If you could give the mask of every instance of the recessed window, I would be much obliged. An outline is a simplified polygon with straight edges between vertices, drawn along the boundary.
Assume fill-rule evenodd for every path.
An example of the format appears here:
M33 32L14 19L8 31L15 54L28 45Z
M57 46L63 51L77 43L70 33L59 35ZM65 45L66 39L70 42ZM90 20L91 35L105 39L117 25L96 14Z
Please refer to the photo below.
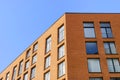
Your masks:
M66 61L62 62L58 65L58 77L60 77L64 75L65 75L65 62Z
M87 54L98 54L98 50L97 43L95 42L86 42L86 50Z
M109 22L101 22L100 24L102 35L103 38L112 38L113 37L111 27Z
M107 61L109 72L120 72L120 64L118 59L107 59Z
M22 60L19 64L19 69L18 74L19 76L22 72L23 68L23 62Z
M36 63L37 59L37 55L34 55L32 58L32 64Z
M47 56L45 59L45 69L49 67L50 65L50 56Z
M50 51L51 49L51 37L50 37L46 39L46 53Z
M10 73L8 72L6 75L6 80L10 80L10 79L9 76L10 78Z
M46 73L45 72L44 79L45 80L50 80L50 71Z
M104 45L105 53L108 54L116 54L117 53L116 50L115 43L113 42L105 42Z
M104 80L101 78L91 78L88 80Z
M28 80L28 73L25 73L24 76L24 80Z
M63 57L65 54L65 52L64 45L63 45L59 47L58 50L58 57L59 59Z
M15 80L16 76L17 68L16 65L13 69L13 71L12 80Z
M16 79L19 80L21 80L21 78Z
M85 38L95 38L95 35L94 26L93 22L85 22L83 23L84 29L84 34Z
M25 64L25 70L29 68L29 62L28 60Z
M120 80L120 77L113 77L115 78L110 78L110 80Z
M30 58L30 49L29 49L26 54L26 60L29 56Z
M31 70L31 78L32 80L35 76L36 71L36 67L33 67Z
M33 47L33 52L35 52L38 48L38 43L35 43Z
M64 41L64 26L61 26L58 30L58 39L60 43L63 39Z
M100 62L99 59L88 59L88 68L89 72L101 72L100 66Z

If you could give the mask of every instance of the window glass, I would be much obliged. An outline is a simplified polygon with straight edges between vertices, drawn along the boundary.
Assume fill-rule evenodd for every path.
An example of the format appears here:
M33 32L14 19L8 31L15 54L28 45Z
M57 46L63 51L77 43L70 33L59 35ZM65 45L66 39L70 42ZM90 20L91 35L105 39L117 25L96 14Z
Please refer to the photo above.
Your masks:
M59 47L58 51L59 55L58 54L59 58L59 59L63 57L65 55L64 51L65 53L64 49L65 51L64 46L65 45L63 45Z
M51 37L49 37L46 41L46 53L50 51L51 49Z
M48 73L45 73L45 80L50 80L50 72L46 72Z
M48 68L50 65L50 56L48 56L47 58L46 56L45 63L45 68Z
M87 54L97 54L98 52L97 43L95 42L86 42L86 50Z
M59 71L58 72L58 76L60 77L64 75L65 73L65 62L63 62L59 64L58 67Z
M58 37L60 43L64 38L64 26L63 26L61 27L60 27L58 31L59 33L59 39Z

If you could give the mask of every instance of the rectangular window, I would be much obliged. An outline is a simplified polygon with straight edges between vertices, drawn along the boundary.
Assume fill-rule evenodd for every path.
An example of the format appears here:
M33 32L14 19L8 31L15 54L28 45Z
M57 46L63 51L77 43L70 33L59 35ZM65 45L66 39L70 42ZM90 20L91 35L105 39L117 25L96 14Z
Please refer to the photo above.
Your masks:
M10 75L9 71L6 75L6 80L10 80L9 75L10 77Z
M30 58L30 49L29 49L26 54L26 60L29 56Z
M32 58L32 64L34 64L37 60L37 55L34 55Z
M102 35L103 38L112 38L113 37L111 27L109 22L101 22L100 24Z
M100 66L100 62L99 59L88 59L88 68L89 72L101 72Z
M24 75L24 80L28 80L28 73L27 73L25 74Z
M16 65L13 69L13 71L12 80L15 80L16 76L17 68Z
M105 42L104 45L105 53L108 54L116 54L117 53L116 50L115 43L113 42Z
M115 78L110 78L110 80L120 80L120 77L113 77Z
M83 23L84 29L84 34L85 38L95 38L94 23L92 22L85 22Z
M45 69L49 67L50 65L50 56L47 56L45 59Z
M118 59L107 59L107 61L109 72L120 72L120 64Z
M45 72L44 80L50 80L50 71L46 73Z
M60 77L64 75L65 75L65 62L66 61L62 62L58 65L58 77Z
M33 47L33 52L35 52L38 48L38 43L35 43Z
M46 44L46 53L50 51L51 49L51 37L49 37L48 39L47 37Z
M32 80L35 76L36 71L36 67L33 67L31 70L31 78Z
M28 60L25 64L25 70L29 68L29 62Z
M19 69L18 74L19 76L22 72L23 66L23 61L21 61L19 65Z
M63 26L59 28L58 31L58 39L60 43L63 39L64 41L64 26Z
M101 78L91 78L88 80L104 80Z
M86 50L87 54L98 54L98 50L97 43L95 42L86 42Z
M63 57L65 54L65 52L64 45L63 45L59 47L58 50L58 57L59 59Z

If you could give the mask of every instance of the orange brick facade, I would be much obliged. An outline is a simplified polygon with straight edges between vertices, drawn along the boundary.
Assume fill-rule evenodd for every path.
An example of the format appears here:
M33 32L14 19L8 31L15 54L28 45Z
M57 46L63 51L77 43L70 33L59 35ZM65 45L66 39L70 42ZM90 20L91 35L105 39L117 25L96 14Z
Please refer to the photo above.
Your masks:
M13 74L13 70L15 66L16 68L16 73L15 80L20 80L18 79L24 80L24 76L27 72L28 76L28 80L41 80L45 80L45 73L50 72L50 80L91 80L89 79L92 78L102 78L99 80L113 80L109 78L119 78L120 76L120 72L109 72L107 61L108 57L109 58L119 59L119 64L120 62L120 30L119 32L120 26L120 14L114 13L65 13L62 17L55 22L48 30L44 33L34 42L15 60L2 72L0 74L0 80L6 80L6 76L8 72L9 74L9 80L12 80ZM101 31L100 22L108 22L110 23L113 36L112 38L103 38L102 35ZM94 23L95 38L85 38L84 28L83 23L86 22L90 22ZM88 59L99 59L101 72L89 72L88 67ZM86 42L97 42L98 52L97 54L87 54L86 51ZM114 42L115 44L116 49L117 53L115 54L106 54L105 51L104 46L104 42ZM58 66L61 62L65 62L65 74L60 77L57 75L59 74L58 70ZM59 32L58 34L58 29L62 26L64 26L64 38L60 43L58 39ZM65 54L62 58L58 59L58 48L63 45L65 50L64 52ZM51 38L51 49L46 54L46 41L50 36ZM50 56L50 65L49 67L45 69L45 58L47 57ZM22 73L19 75L18 75L20 63L21 61L23 62L23 66ZM31 79L30 79L31 75L32 68L36 67L35 73L35 77ZM32 63L32 60L34 55L36 55L37 59L35 63ZM27 61L29 61L29 65L28 69L25 69L25 65ZM26 54L28 51L29 49L30 51L30 57L26 58ZM34 51L35 45L36 43L37 45L37 50ZM96 79L91 79L92 80L98 80ZM115 80L120 80L118 79L112 79Z

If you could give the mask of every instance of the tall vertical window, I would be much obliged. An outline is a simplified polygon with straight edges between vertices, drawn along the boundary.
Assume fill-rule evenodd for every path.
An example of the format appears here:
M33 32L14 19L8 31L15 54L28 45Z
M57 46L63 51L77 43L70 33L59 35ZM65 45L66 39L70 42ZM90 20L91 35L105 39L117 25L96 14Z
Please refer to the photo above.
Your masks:
M88 59L88 68L89 72L101 72L100 66L100 62L99 59Z
M26 54L26 58L30 57L30 49L29 49Z
M98 54L98 50L97 43L95 42L86 42L86 50L87 54Z
M118 59L107 59L107 61L109 72L120 72L120 64Z
M34 64L37 60L37 55L34 55L32 58L32 64Z
M45 72L44 79L45 80L50 80L50 71L46 73Z
M113 37L111 27L109 22L101 22L100 24L102 35L103 38L112 38Z
M35 52L38 48L38 43L35 43L33 47L33 52Z
M46 44L46 53L50 51L51 49L51 37L49 37L48 39L47 37Z
M104 45L105 53L108 54L116 54L117 53L116 50L115 43L113 42L105 42Z
M104 80L101 78L91 78L88 80Z
M23 66L23 61L21 61L19 65L19 69L18 74L19 76L22 72Z
M10 77L10 75L9 71L6 75L6 80L10 80L9 75Z
M36 69L36 67L33 67L31 70L31 79L35 77Z
M84 29L84 34L85 38L95 38L94 23L92 22L85 22L83 23Z
M58 65L58 77L60 77L64 75L65 73L65 62L66 61L62 62Z
M24 74L24 79L22 80L28 80L28 73Z
M15 80L16 76L17 67L15 66L13 70L12 80Z
M60 43L64 38L64 26L63 26L59 28L58 31L58 39Z
M48 68L50 65L50 56L47 56L45 59L45 68Z
M29 62L28 60L25 64L25 70L29 68Z
M58 57L59 59L63 57L65 54L65 52L64 45L63 45L59 47L58 50Z
M110 78L110 80L120 80L120 77L113 77L115 78Z

